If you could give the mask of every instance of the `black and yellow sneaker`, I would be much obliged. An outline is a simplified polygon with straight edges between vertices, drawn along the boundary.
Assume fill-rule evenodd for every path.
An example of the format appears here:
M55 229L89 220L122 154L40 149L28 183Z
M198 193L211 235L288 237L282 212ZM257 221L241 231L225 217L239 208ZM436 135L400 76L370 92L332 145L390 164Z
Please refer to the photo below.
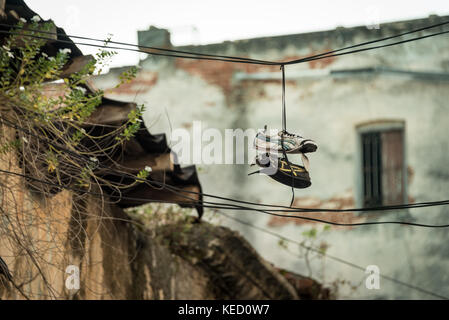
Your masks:
M271 178L278 182L291 187L301 189L307 188L311 186L311 180L307 169L308 165L308 161L307 157L303 156L304 167L290 162L285 158L278 158L275 156L268 154L262 154L257 156L255 162L261 169L249 175L258 173L267 175Z

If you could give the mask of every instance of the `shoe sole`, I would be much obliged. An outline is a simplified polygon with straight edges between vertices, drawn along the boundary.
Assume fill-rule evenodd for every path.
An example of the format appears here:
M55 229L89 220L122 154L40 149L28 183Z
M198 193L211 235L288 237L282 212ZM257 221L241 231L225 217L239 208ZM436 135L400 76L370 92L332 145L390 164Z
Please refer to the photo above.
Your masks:
M315 143L311 142L309 142L299 148L299 152L302 153L311 153L315 152L318 148L318 147Z
M278 162L278 168L274 174L267 174L268 176L276 181L285 185L299 189L304 189L310 187L312 183L310 177L309 172L303 167L292 163L288 164L282 157ZM263 165L259 163L257 157L256 159L257 164L262 168L270 166L270 164ZM293 169L295 173L292 176L292 171L288 169Z

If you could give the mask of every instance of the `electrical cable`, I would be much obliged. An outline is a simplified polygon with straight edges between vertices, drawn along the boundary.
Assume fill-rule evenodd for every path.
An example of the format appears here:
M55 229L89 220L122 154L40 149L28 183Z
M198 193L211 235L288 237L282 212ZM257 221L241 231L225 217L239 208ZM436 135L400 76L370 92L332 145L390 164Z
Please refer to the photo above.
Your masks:
M270 61L260 60L243 57L210 54L190 52L187 51L156 47L150 46L140 45L114 41L110 40L110 41L81 36L72 35L68 35L63 33L53 32L30 28L15 26L8 24L4 24L0 23L0 27L16 28L16 29L41 33L59 37L60 36L78 39L104 43L106 42L112 44L141 48L158 51L185 54L199 56L220 58L237 60L258 62L271 63Z
M337 52L365 45L387 40L404 35L429 29L449 23L449 22L442 23L392 36L355 45L300 59L283 62L272 62L246 58L197 53L185 51L133 45L121 42L109 41L109 43L128 46L132 46L161 51L177 53L174 55L170 55L118 47L102 46L84 43L79 43L36 36L18 34L19 35L57 42L64 43L98 47L104 49L123 50L140 52L152 55L191 59L210 60L239 63L245 63L267 65L280 65L284 73L284 65L295 64L305 62L334 57L370 50L382 48L444 34L449 33L449 31L445 31L388 44L355 50L348 52L336 54ZM277 216L302 219L342 226L354 226L378 224L401 224L426 227L449 227L449 225L437 226L400 222L375 222L351 224L340 224L318 219L304 217L276 214L263 210L252 208L239 207L227 204L222 204L229 207L219 209L246 210L253 210ZM388 206L373 208L347 209L342 210L320 209L315 210L296 208L297 212L340 212L363 211L393 210L398 209L426 207L438 205L449 205L449 200L445 201L429 202L408 205ZM443 299L447 298L424 289L403 282L387 276L381 275L385 279L404 285L408 287ZM68 187L43 181L22 175L17 173L0 170L3 173L19 175L26 179L31 179L43 183L47 183L62 188L68 188ZM337 261L343 262L348 265L364 270L363 268L354 264L332 256L325 254L324 255ZM71 37L85 40L100 41L105 41L97 39L67 35ZM288 241L295 242L292 240L265 230L266 232ZM249 224L238 219L229 217L225 214L219 213L248 226ZM222 197L218 197L224 199L235 202L243 202L243 201ZM0 33L14 34L18 33L2 31L0 29ZM274 206L254 203L250 203L258 206ZM178 53L182 54L193 55L194 57L178 55ZM253 228L260 230L264 229L252 225ZM199 193L195 193L210 197L217 197ZM93 193L83 190L77 190L86 193ZM123 199L134 199L127 197L120 197ZM41 33L47 33L39 30L35 30ZM283 126L285 129L285 123L283 117ZM282 104L285 108L285 99ZM152 199L140 199L146 201ZM0 26L7 26L4 24L0 24ZM213 209L214 206L207 206ZM273 207L284 207L282 206L275 206Z
M55 39L34 35L30 35L9 31L0 30L0 33L7 34L38 38L43 40L71 44L75 44L101 48L106 49L131 51L149 54L151 55L171 57L190 59L209 60L228 62L265 65L289 65L329 58L339 56L371 50L382 48L405 43L444 34L449 33L449 30L435 33L429 35L421 36L388 44L370 47L341 53L336 53L344 50L388 40L405 35L418 32L429 29L448 24L449 21L422 28L375 40L365 42L334 50L300 59L293 60L282 62L274 62L247 58L196 53L178 50L165 49L153 47L147 47L156 50L167 52L182 53L185 55L177 54L165 54L136 49L117 47L87 43L74 42L60 39ZM93 41L101 41L97 39L76 36L77 38L90 39ZM121 43L122 45L133 46L140 46L129 44ZM119 44L119 42L110 42L112 43ZM7 25L5 26L15 27L11 25Z
M369 47L350 51L341 53L322 56L320 56L316 58L307 58L295 60L288 62L284 63L284 65L288 65L306 62L318 60L322 59L336 57L351 54L367 51L372 50L383 48L415 41L449 33L449 29L448 31L444 31L435 33L429 35L421 36L388 44Z
M142 201L143 203L152 202L168 203L192 206L196 203L206 208L228 210L237 210L252 211L279 217L299 219L328 224L336 226L344 226L349 227L373 225L391 224L404 225L429 228L448 228L449 224L445 225L432 225L398 221L382 221L358 223L340 223L314 218L301 216L280 214L274 213L270 211L228 204L214 205L203 205L204 202L193 199L195 201L186 203L173 201L160 201L156 199L121 196L108 195L109 197L127 200L138 201ZM17 176L37 182L57 187L61 189L65 189L86 194L97 196L104 198L104 194L62 185L45 181L29 176L14 172L4 170L0 170L1 173L3 173Z
M298 59L298 61L302 61L304 60L311 59L327 55L362 46L379 42L383 42L384 41L389 40L406 35L419 32L438 27L449 24L449 21L444 21L446 22L439 23L432 25L412 30L397 34L390 36L368 41L357 44L344 47L339 49L328 51L323 53L310 56L306 57L302 59Z
M398 206L386 206L374 208L364 208L352 210L353 209L335 210L331 211L324 209L317 209L297 208L287 211L294 212L339 212L362 211L391 210L426 206L434 206L433 202L431 205L421 205L417 204ZM236 58L232 56L230 60L218 58L211 58L197 57L193 59L216 60L241 63L247 63L266 64L266 62L259 60L255 60L244 58L237 58L242 60L231 60ZM303 59L283 63L275 63L269 62L269 64L276 65L280 65L283 69L284 64L311 61L314 59L319 59L326 58L337 55L327 55L325 53L318 55ZM382 46L366 48L354 51L357 52L388 46L413 41L424 38L449 32L449 31L439 33L402 41L397 43L388 44ZM246 202L238 200L204 194L200 193L204 196L216 198L239 203L246 203L259 206L278 207L284 207L282 206L276 206L261 204ZM19 34L19 35L66 43L74 44L71 41L59 40L36 36L37 35L27 35ZM89 45L103 48L128 50L137 51L135 50L126 48L110 47L105 45L101 46L89 44L80 44L83 45ZM448 23L448 22L440 23L440 24L407 32L402 35L427 29ZM169 55L154 53L150 53L156 55L171 56L185 58L191 58L193 57L188 57L176 55ZM17 33L6 31L0 31L0 33L17 34ZM442 201L435 205L446 205L445 201ZM383 39L390 39L401 35L395 35ZM384 40L380 39L368 42L371 43ZM348 54L353 52L338 53L338 55ZM335 50L333 52L344 50L344 48ZM353 47L359 46L364 44L350 46ZM245 209L244 206L238 209ZM198 54L196 53L187 53L190 54ZM225 205L229 206L229 204L220 204ZM263 211L261 210L254 209L257 211ZM136 50L140 52L142 50Z
M270 208L269 211L278 212L305 212L309 213L324 212L340 213L349 212L361 212L382 211L386 211L408 209L429 207L449 205L449 200L445 200L407 204L361 208L336 209L318 208L292 208L288 206L265 204L258 203L229 198L205 193L185 190L157 181L152 181L150 182L160 187L165 187L169 189L173 192L179 192L206 197L248 205L259 206ZM29 132L28 130L15 125L5 118L0 117L7 125L31 135L43 141L52 145L52 146L72 155L83 161L87 164L93 162L82 155L80 155L73 151L62 147L46 138L40 137ZM131 174L114 170L114 169L100 164L98 168L107 169L112 174L124 178L130 178L142 182L148 182L147 180L138 178ZM231 206L232 204L217 203L204 201L204 203L208 203L214 205L224 205ZM196 200L190 197L185 197L189 200ZM278 210L270 209L272 208L278 208ZM187 202L179 204L188 204Z
M314 252L318 254L326 257L330 259L365 272L366 269L361 266L338 257L329 254L320 250L320 249L305 245L305 244L293 239L286 237L282 235L261 227L255 225L251 223L231 216L223 212L217 210L216 213L221 215L240 224L247 226L253 229L267 234L277 238L300 246L306 249ZM392 277L386 275L380 274L380 277L393 282L426 294L439 298L446 300L449 300L449 298L420 287L402 281Z
M119 47L78 42L68 41L70 40L54 39L50 38L36 35L28 35L16 32L0 30L0 34L6 34L32 38L49 41L53 42L62 43L73 45L74 44L78 45L94 47L103 49L118 50L128 51L135 52L143 53L151 55L169 57L189 59L200 60L217 61L239 63L247 64L270 65L278 65L277 63L250 61L238 59L231 59L219 58L196 56L189 56L177 54L169 54L152 52L136 49Z

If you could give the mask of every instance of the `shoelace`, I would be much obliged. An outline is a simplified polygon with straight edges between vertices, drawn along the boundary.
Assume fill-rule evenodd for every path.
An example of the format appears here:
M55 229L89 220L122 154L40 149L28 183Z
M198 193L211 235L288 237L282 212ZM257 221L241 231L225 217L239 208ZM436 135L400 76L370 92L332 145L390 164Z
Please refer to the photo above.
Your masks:
M304 138L301 136L296 134L290 133L286 131L283 131L282 130L281 135L289 137L293 137Z

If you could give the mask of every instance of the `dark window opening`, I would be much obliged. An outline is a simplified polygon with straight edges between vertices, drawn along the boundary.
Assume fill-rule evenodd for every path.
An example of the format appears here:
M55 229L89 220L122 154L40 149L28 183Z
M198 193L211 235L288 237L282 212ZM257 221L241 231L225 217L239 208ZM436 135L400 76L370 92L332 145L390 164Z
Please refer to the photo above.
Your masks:
M402 204L404 199L404 159L403 130L394 129L396 130L376 131L361 134L362 142L363 188L363 203L365 207L372 207L384 205L393 205Z
M382 205L382 182L381 175L382 169L381 140L381 136L379 132L362 133L363 153L363 164L364 186L364 207L371 207Z

